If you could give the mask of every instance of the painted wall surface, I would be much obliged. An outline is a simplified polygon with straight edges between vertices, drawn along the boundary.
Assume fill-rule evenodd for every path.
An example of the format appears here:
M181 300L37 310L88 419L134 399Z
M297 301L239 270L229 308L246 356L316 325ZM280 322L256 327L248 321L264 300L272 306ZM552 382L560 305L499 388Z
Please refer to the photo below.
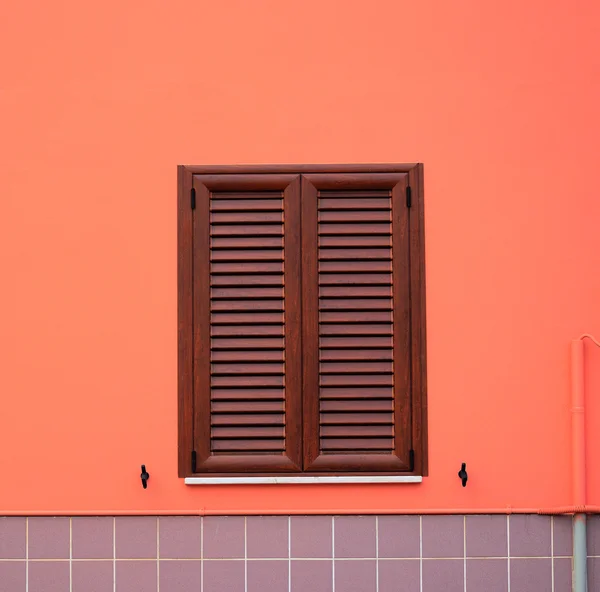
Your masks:
M518 2L439 1L254 1L88 2L6 3L0 9L0 245L2 284L0 292L0 513L170 511L279 511L534 507L571 504L570 463L569 341L583 332L600 333L600 183L598 172L600 125L600 5L591 1ZM367 486L187 487L177 478L176 181L176 164L406 162L425 163L430 476L420 485ZM589 408L588 467L600 465L600 352L586 344ZM589 470L589 503L600 504L600 472ZM456 473L465 461L471 478L463 490ZM146 492L138 479L142 462L152 475Z

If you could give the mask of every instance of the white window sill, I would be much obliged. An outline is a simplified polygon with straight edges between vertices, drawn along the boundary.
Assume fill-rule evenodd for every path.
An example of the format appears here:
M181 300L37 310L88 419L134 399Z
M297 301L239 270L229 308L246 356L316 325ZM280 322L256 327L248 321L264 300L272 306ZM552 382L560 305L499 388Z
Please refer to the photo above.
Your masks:
M380 483L422 483L422 476L416 476L316 476L312 477L308 476L257 477L252 477L191 477L185 478L185 485L213 485L236 484L240 485L253 484L345 484Z

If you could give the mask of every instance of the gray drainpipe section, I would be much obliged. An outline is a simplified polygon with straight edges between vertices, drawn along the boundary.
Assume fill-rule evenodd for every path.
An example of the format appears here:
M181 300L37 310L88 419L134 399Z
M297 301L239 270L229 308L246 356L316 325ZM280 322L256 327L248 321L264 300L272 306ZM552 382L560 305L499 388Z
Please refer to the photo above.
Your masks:
M587 592L587 537L586 533L587 527L587 518L586 514L575 514L573 518L573 587L572 585L573 592Z

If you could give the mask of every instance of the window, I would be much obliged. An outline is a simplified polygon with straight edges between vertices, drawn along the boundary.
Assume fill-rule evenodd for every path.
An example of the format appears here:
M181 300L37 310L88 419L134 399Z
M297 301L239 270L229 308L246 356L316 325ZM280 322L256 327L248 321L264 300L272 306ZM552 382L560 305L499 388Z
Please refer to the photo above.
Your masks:
M179 167L178 196L179 476L364 475L427 475L424 254L422 165L302 166Z

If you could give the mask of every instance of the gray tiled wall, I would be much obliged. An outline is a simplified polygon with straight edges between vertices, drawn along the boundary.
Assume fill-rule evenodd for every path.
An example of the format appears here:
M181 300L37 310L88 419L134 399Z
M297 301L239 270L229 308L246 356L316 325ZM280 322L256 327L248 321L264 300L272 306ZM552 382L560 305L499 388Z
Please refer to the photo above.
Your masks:
M0 517L0 592L423 592L571 592L571 518L530 515L427 516L334 516L126 517ZM600 517L589 517L589 590L600 590Z

